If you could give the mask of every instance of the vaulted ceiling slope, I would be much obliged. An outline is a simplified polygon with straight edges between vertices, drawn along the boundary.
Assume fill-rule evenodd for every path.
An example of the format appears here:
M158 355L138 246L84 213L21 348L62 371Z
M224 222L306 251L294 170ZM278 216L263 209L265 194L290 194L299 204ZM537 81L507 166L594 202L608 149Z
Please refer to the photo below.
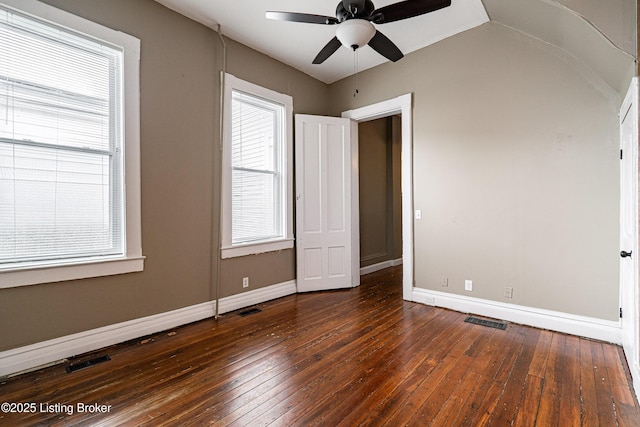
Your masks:
M629 54L635 55L637 39L636 34L636 0L557 0L557 2L578 14L582 16L614 43L613 44L621 48Z
M636 35L635 30L636 13L634 0L609 0L605 2L594 0L562 0L562 2L547 0L482 0L491 20L527 34L564 50L584 64L586 71L591 73L620 95L624 96L635 70ZM570 8L575 7L579 12Z
M619 94L624 94L635 69L634 60L636 49L636 0L489 0L452 0L451 6L429 14L378 26L381 30L406 54L480 25L490 20L534 37L566 51L585 66L585 71ZM224 0L155 0L165 6L221 32L225 35L298 69L326 83L331 83L363 70L379 65L387 60L368 47L358 48L357 55L343 47L322 64L313 66L312 61L318 52L335 35L335 26L308 24L267 20L264 13L269 10L287 11L332 16L339 0L317 0L313 2L301 2L297 0L237 0L232 2ZM397 0L374 0L375 7L379 8L397 2Z

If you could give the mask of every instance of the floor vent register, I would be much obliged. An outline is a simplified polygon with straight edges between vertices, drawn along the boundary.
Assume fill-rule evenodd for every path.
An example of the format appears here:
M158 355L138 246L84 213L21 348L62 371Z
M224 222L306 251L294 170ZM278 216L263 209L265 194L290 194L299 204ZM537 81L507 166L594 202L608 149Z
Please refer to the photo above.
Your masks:
M470 316L465 319L465 322L483 326L488 327L504 330L505 330L507 326L506 323L499 322L483 319L478 318L471 316Z

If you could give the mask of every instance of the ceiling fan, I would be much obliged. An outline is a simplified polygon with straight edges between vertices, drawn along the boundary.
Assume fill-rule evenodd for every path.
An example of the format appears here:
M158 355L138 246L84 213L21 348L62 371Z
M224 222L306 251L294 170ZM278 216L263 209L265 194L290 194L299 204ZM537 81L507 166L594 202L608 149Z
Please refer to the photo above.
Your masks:
M367 44L381 55L394 62L400 60L404 55L392 41L375 28L373 24L381 24L398 21L432 12L450 6L452 0L406 0L376 9L371 0L341 0L337 5L335 17L302 13L273 11L266 11L266 18L276 20L327 25L337 25L336 36L326 44L314 59L312 64L321 64L333 54L342 45L355 50Z

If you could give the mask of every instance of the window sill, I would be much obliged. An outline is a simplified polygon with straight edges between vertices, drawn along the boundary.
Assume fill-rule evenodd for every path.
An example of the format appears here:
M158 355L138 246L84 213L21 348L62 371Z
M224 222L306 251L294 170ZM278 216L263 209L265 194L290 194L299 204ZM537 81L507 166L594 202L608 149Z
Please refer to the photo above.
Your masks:
M238 245L229 247L222 247L221 252L221 258L224 259L269 252L293 248L294 239L282 239L284 240L271 241L259 243L250 243L242 245Z
M144 256L121 258L105 260L103 259L78 262L72 264L42 265L34 265L4 270L0 269L0 289L72 280L106 276L143 271L144 265Z

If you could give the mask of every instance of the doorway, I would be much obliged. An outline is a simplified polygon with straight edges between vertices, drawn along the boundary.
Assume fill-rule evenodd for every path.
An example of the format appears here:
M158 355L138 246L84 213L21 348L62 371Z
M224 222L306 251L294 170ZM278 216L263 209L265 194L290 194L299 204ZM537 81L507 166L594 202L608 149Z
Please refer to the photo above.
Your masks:
M390 267L402 264L401 147L401 116L396 115L359 123L358 128L358 175L359 181L360 275L367 274Z
M414 270L413 231L413 220L412 149L412 94L406 94L395 98L359 108L343 112L342 117L348 118L358 123L370 121L375 119L399 115L401 124L401 166L402 240L403 300L413 301ZM352 212L357 222L359 212ZM355 161L353 168L359 167Z

